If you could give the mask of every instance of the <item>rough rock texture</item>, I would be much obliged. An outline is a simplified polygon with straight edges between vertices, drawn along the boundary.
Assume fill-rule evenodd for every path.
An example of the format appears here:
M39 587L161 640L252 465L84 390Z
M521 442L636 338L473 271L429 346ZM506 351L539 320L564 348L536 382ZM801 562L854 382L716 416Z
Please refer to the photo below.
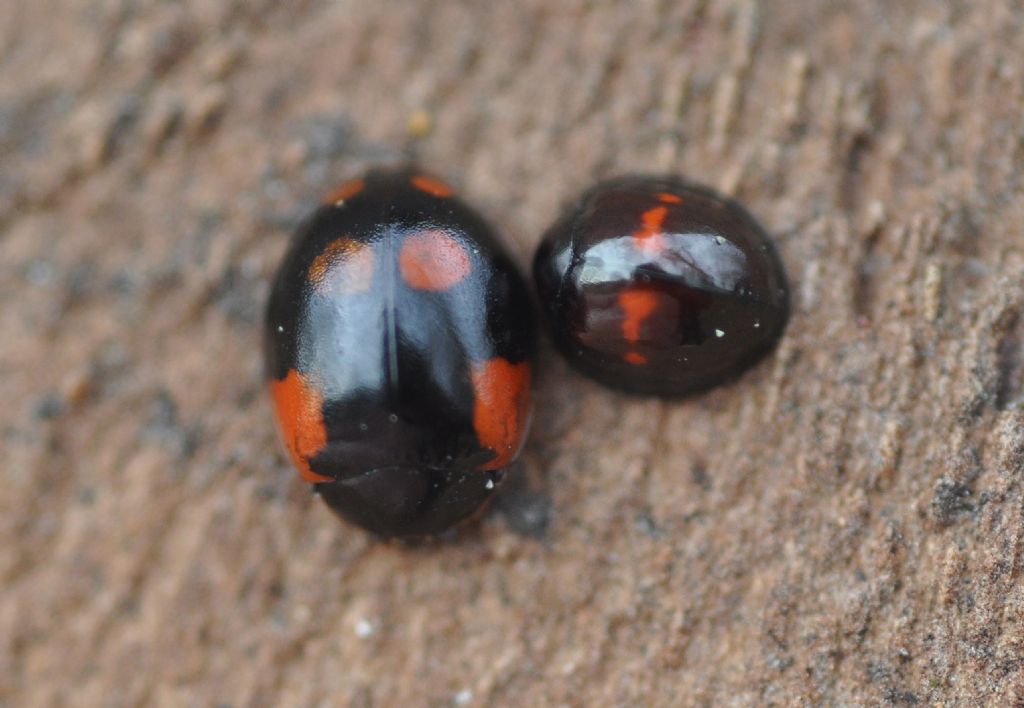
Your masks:
M568 705L1001 704L1024 700L1024 6L1014 0L636 0L631 2L402 0L36 0L0 6L0 705ZM792 324L774 357L728 388L679 404L626 399L578 378L546 346L541 356L536 427L523 459L520 481L479 525L439 544L382 545L335 521L291 472L275 441L262 385L258 322L269 276L298 217L339 179L410 154L451 181L498 224L522 265L560 205L596 178L636 170L676 171L736 195L776 234L795 289Z

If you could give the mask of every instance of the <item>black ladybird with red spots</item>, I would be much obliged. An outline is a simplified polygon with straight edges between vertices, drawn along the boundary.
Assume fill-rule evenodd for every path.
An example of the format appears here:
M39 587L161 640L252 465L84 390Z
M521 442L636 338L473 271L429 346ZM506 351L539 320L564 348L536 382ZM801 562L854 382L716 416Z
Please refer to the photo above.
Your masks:
M435 177L406 170L374 172L338 187L296 235L273 283L265 320L265 353L269 386L281 437L302 478L312 483L328 505L345 519L385 537L436 534L473 515L492 494L522 446L531 417L531 355L534 342L533 319L527 288L487 224Z
M774 347L788 320L788 291L782 265L767 234L740 205L706 188L673 178L637 176L610 180L590 189L546 234L534 260L534 277L557 347L577 369L608 386L641 395L679 396L699 392L739 375Z

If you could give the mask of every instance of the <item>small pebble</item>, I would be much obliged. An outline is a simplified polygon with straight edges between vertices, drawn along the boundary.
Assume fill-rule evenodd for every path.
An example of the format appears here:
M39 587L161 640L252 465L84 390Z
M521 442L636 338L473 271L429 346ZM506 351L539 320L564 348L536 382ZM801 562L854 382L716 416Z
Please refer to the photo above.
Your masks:
M425 137L432 133L434 126L434 122L432 114L425 110L421 109L413 112L409 117L407 124L407 134L413 138L420 139Z

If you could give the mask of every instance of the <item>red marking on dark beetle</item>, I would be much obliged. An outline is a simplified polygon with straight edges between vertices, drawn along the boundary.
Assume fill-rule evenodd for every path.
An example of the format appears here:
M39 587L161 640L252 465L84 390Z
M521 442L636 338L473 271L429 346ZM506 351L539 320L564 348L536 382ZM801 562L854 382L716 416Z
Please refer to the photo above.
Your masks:
M440 180L434 177L425 175L418 175L411 178L412 185L419 190L437 197L444 198L452 196L453 190L446 184Z
M682 203L683 199L677 195L669 193L662 192L657 194L657 198L662 202L668 204L672 204L676 205Z
M479 470L491 470L503 468L513 461L522 445L528 422L531 399L530 381L532 377L528 361L514 364L503 358L497 357L480 364L472 364L471 378L475 395L474 418L473 423L480 445L494 450L496 457L480 466Z
M621 291L618 296L619 304L624 314L622 325L623 336L630 344L636 344L640 338L640 329L643 321L657 309L658 299L655 293L642 287L635 287ZM648 360L641 354L631 350L623 357L627 362L636 365L644 364Z
M399 254L399 267L403 280L410 286L416 289L428 291L442 291L450 289L468 276L473 268L468 252L462 244L446 232L438 230L416 232L407 237L401 247Z
M624 338L631 343L636 343L640 338L640 326L645 319L657 309L658 300L655 294L649 290L641 288L630 288L620 292L618 299L625 316L622 323L622 330Z
M317 454L327 441L327 433L322 416L323 397L298 371L291 369L284 380L271 379L270 387L280 433L294 463L303 479L312 483L333 481L333 479L316 473L310 468L309 459Z
M338 204L350 199L364 189L365 185L365 181L361 179L357 179L346 182L342 184L334 190L326 197L325 202L329 204Z
M371 285L375 266L375 260L372 248L348 238L339 238L329 244L313 261L307 273L308 280L319 290L350 294L368 291ZM330 271L331 277L327 277Z
M663 226L668 213L668 206L657 206L641 213L641 228L632 235L641 249L662 250L664 246L663 240Z

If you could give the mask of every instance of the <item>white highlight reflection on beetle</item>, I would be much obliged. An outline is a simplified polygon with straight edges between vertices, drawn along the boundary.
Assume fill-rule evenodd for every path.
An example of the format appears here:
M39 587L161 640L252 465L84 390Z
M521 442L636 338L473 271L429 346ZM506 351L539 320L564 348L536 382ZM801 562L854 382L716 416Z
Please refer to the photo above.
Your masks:
M583 285L632 280L638 267L651 265L666 274L679 277L692 286L703 285L726 291L735 291L742 282L747 271L747 259L742 250L718 234L689 232L685 233L664 233L659 236L663 245L657 250L639 248L633 235L604 240L588 249L579 272L579 283Z

